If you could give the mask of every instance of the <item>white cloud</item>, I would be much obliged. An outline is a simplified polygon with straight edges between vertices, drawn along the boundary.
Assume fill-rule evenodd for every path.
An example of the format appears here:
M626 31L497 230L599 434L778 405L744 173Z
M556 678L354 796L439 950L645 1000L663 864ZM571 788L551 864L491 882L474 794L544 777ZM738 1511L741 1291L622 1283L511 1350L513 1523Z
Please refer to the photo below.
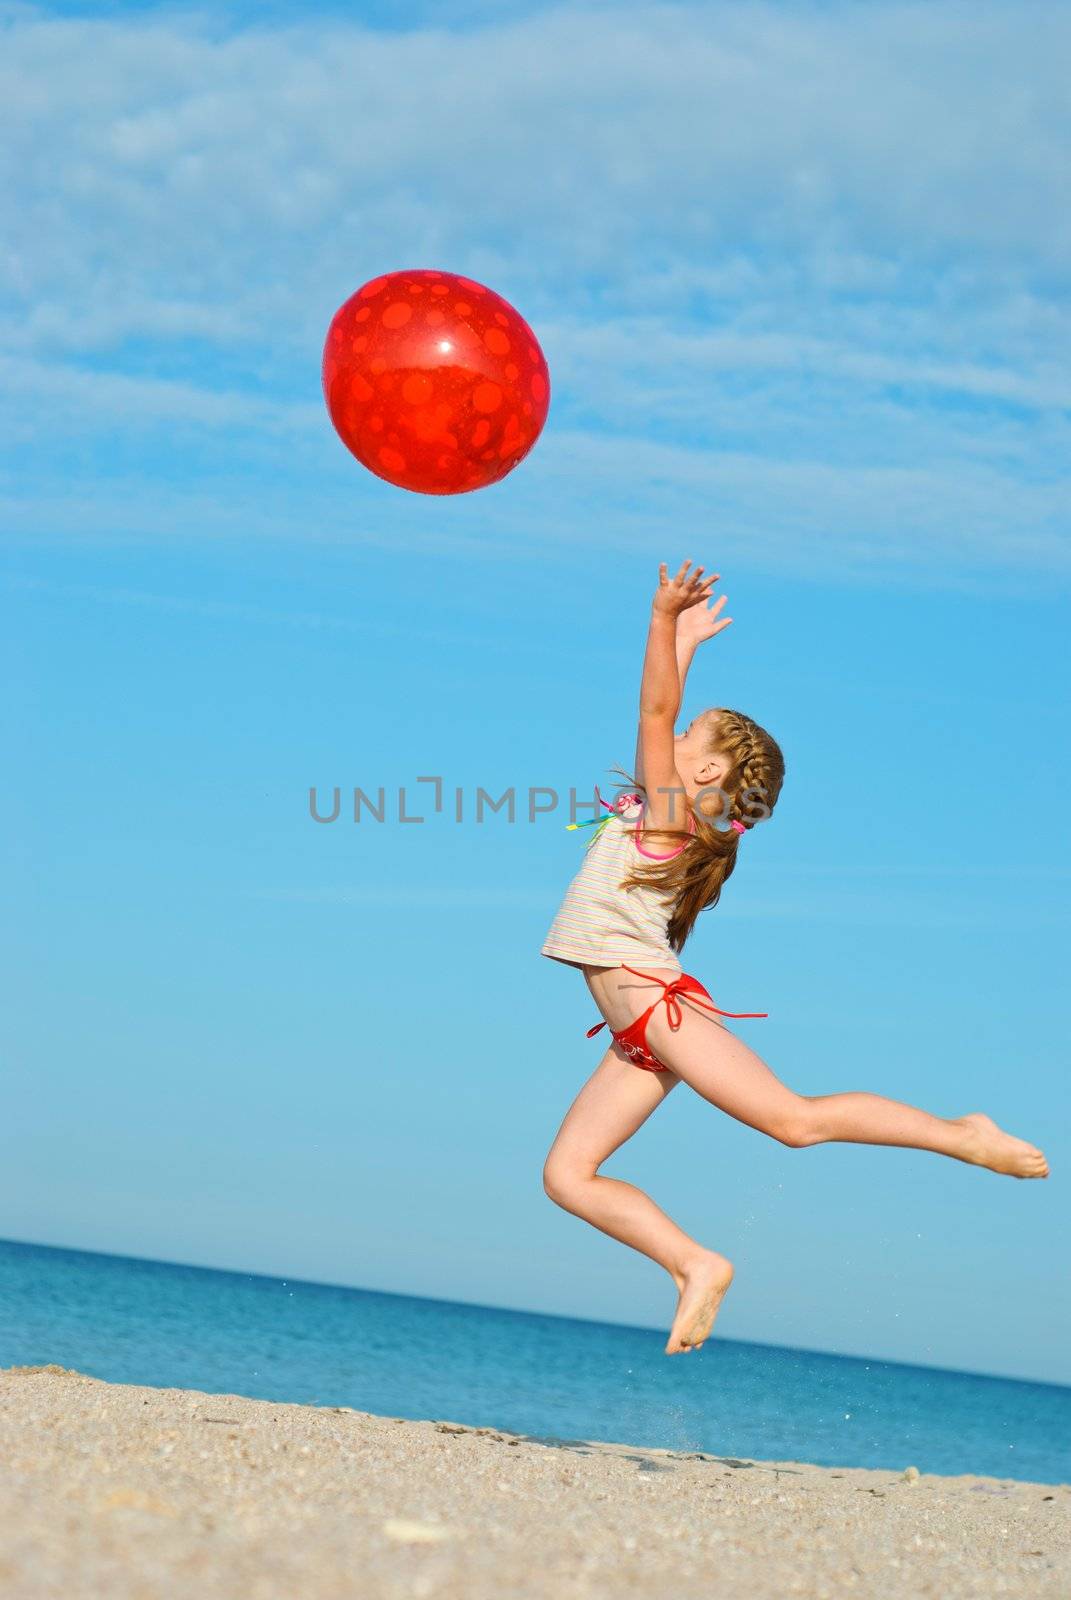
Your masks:
M1049 568L1062 558L1053 461L1067 445L1071 324L1061 292L1071 252L1066 166L1071 120L1064 85L1071 15L1057 7L937 4L560 6L504 21L389 33L323 15L285 25L228 26L214 12L61 20L24 6L5 9L0 70L9 228L0 255L0 331L8 438L42 447L61 417L66 437L121 436L151 485L153 453L231 433L232 457L214 488L207 527L242 513L250 532L284 532L284 501L251 502L243 473L285 433L292 441L293 503L328 516L335 483L313 481L329 439L318 393L319 341L337 303L385 265L434 264L494 281L539 329L555 379L551 424L518 494L462 497L473 524L504 515L532 537L551 506L560 533L586 538L584 501L628 483L615 512L622 538L702 494L741 520L742 549L783 565L820 551L836 563L898 560L910 566L1016 556ZM170 511L129 502L87 477L81 532L140 515L142 530L168 532ZM27 480L10 509L61 534L64 468ZM419 514L393 497L388 510L400 533L419 533ZM169 486L168 502L192 509L198 490ZM356 499L379 510L383 486L364 484Z
M12 409L11 429L18 429L20 408L37 403L56 421L61 416L88 432L110 428L117 420L141 427L180 421L215 428L222 426L275 431L318 426L322 420L322 408L308 404L287 403L237 390L211 389L196 383L82 368L68 363L0 356L0 384L9 397L17 395L21 406Z
M709 249L821 247L851 263L867 252L934 260L984 249L1007 261L1067 263L1071 231L1063 196L1068 112L1063 89L1071 18L1052 7L944 4L837 6L824 9L712 4L702 7L623 6L608 14L572 5L476 32L383 34L331 19L226 33L206 18L60 21L43 16L9 23L1 85L8 110L10 161L32 199L21 239L46 267L50 234L67 236L108 270L105 234L84 238L77 207L123 222L134 261L196 271L204 284L227 278L237 259L268 283L282 244L287 262L324 259L338 243L368 252L367 226L420 217L420 242L508 249L538 243L531 281L576 262L620 276L622 245Z
M3 580L3 586L11 591L60 599L191 616L224 624L239 623L267 624L323 632L342 632L362 637L411 637L411 626L403 622L392 623L379 618L373 621L309 610L282 610L253 603L197 598L122 587L59 582L13 574ZM446 630L436 630L422 624L421 638L431 642L454 644L456 635Z
M319 452L333 461L330 471L312 472L313 447L304 454L310 474L288 475L256 447L243 453L238 439L225 431L213 446L207 485L193 468L157 495L149 467L127 468L119 485L109 478L64 486L47 454L34 492L0 495L0 518L10 536L36 544L53 535L114 542L148 537L188 540L258 537L334 541L474 556L485 562L511 563L539 550L567 561L579 543L621 552L646 550L654 527L716 523L722 559L740 567L863 577L925 562L945 581L1014 555L1016 574L1066 568L1066 490L1060 481L1021 481L982 460L895 465L807 460L655 441L638 434L613 436L561 428L509 480L480 495L424 502L362 473L327 439ZM273 476L261 493L249 487L259 467ZM219 479L214 466L228 457L232 475Z

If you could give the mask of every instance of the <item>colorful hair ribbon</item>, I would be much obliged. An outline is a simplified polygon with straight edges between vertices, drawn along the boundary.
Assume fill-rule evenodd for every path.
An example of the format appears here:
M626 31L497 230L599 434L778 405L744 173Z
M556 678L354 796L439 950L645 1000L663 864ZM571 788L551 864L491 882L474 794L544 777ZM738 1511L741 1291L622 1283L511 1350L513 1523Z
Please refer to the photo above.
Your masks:
M583 822L575 822L565 825L567 831L573 831L588 826L594 826L596 831L588 841L588 849L614 815L618 815L631 804L642 803L642 796L637 793L621 795L613 806L605 801L596 784L595 791L597 799L606 809L607 815L601 818L594 817Z

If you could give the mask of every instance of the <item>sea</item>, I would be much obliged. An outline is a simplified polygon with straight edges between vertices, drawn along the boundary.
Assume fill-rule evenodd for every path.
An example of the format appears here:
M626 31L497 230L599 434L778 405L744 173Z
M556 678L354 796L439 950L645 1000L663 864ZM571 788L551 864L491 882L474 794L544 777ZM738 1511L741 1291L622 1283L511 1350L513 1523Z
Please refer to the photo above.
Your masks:
M492 1427L551 1444L592 1440L710 1454L733 1460L780 1460L953 1475L966 1473L1051 1484L1071 1481L1071 1387L712 1337L698 1353L667 1359L661 1330L12 1241L0 1241L0 1366L56 1364L108 1381L324 1406L342 1405L381 1415Z

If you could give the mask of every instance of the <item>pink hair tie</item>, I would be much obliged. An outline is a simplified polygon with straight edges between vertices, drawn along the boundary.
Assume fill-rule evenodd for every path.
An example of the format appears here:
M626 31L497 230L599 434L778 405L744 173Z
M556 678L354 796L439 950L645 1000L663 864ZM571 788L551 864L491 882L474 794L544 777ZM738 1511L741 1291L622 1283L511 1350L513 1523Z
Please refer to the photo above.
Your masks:
M745 825L741 822L735 819L730 821L730 827L739 834L743 834L746 830Z

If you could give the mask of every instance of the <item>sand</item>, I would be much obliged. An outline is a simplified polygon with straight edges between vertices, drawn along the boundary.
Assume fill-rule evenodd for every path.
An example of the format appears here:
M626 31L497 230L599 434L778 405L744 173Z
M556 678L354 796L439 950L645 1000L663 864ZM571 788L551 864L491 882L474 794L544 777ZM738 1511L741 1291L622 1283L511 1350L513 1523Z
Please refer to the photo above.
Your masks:
M109 1383L55 1366L0 1369L0 1592L5 1600L150 1600L353 1600L509 1597L779 1600L787 1596L917 1597L1060 1597L1071 1595L1071 1486L758 1461L582 1441L546 1441L443 1421L413 1422L333 1407L273 1403L230 1395Z

